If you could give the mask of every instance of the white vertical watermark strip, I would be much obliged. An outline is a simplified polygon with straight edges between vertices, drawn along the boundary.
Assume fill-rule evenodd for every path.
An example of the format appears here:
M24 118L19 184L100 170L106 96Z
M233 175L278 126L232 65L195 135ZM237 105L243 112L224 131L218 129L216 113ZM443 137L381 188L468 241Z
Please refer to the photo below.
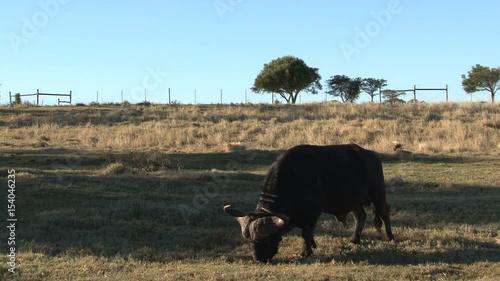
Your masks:
M7 261L8 267L8 271L12 274L16 274L16 225L17 221L16 212L16 197L15 193L16 187L16 173L14 169L9 169L7 178L8 182L7 209L7 228L9 232L7 242L8 248Z

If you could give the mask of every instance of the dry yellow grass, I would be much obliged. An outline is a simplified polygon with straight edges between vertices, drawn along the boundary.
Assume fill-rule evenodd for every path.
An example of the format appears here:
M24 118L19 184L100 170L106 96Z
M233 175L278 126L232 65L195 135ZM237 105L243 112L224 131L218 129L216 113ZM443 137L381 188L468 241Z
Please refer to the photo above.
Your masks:
M0 108L0 171L16 170L16 209L22 222L16 230L17 280L365 280L496 280L500 273L500 228L499 223L500 165L500 105L480 104L401 104L396 107L374 104L309 104L297 106L276 105L179 105L171 106ZM251 211L258 198L269 165L282 150L299 143L331 144L355 142L380 152L392 152L396 143L401 146L394 156L382 153L395 243L380 240L371 221L367 221L361 246L349 243L354 223L349 215L349 229L344 228L329 216L323 215L318 222L315 238L318 244L313 256L303 260L296 257L301 245L300 230L296 229L285 236L273 264L254 264L251 258L251 246L243 240L237 223L221 210L229 202ZM12 278L5 262L0 264L0 280ZM0 197L7 198L7 191L0 189Z
M465 152L498 153L500 142L500 105L475 103L401 104L395 106L366 103L360 104L309 104L296 106L280 105L187 105L140 107L136 106L124 107L0 108L2 120L0 143L6 146L11 145L18 147L45 147L124 150L153 148L169 151L197 152L202 151L229 151L237 149L285 149L297 144L306 143L323 145L354 142L377 151L386 152L393 150L393 142L398 141L405 150L427 153L460 153Z

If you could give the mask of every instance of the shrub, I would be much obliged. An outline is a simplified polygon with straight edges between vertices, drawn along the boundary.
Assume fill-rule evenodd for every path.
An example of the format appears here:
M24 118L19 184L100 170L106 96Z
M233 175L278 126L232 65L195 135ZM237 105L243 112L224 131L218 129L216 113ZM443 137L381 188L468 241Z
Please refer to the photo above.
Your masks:
M121 163L117 162L107 165L101 172L101 175L107 176L108 175L113 175L128 174L133 172L131 169Z
M117 170L119 171L124 168L129 169L133 169L137 171L144 172L155 172L165 170L170 170L175 169L181 165L179 164L175 164L172 158L162 153L158 150L152 150L150 151L134 151L129 153L125 155L111 155L109 159L111 163L106 169Z
M15 95L15 99L13 103L13 105L21 105L22 101L21 100L21 95L20 93L16 93Z

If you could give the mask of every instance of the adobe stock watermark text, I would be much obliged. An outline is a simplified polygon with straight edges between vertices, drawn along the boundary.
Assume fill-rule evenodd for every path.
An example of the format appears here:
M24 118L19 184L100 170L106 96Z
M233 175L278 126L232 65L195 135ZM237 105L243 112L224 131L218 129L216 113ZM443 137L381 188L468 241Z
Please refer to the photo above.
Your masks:
M16 274L16 225L17 221L16 214L16 197L15 193L16 189L16 173L14 169L8 169L7 184L8 192L7 199L7 219L8 239L7 238L8 252L7 257L8 271L12 274Z

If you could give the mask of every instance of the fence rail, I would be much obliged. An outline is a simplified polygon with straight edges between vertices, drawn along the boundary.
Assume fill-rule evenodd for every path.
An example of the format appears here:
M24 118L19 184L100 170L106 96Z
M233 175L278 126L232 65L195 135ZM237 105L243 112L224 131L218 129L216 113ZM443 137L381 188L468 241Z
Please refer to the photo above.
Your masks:
M447 103L448 101L448 85L445 86L445 88L417 88L415 84L413 88L413 89L394 90L394 91L399 92L413 92L413 102L417 102L417 91L445 91L445 99ZM384 91L385 90L379 89L379 94L380 102L382 101L382 97L381 96Z
M67 97L70 99L68 100L60 100L58 97L58 105L60 105L62 103L70 104L71 106L72 100L72 92L70 89L69 94L63 94L45 93L41 93L39 89L37 89L36 93L28 94L19 94L20 97L32 96L36 96L37 98L37 106L40 106L40 96L54 96ZM9 91L10 106L11 104L12 106L12 99L13 95L15 97L17 94L12 95L12 92Z

